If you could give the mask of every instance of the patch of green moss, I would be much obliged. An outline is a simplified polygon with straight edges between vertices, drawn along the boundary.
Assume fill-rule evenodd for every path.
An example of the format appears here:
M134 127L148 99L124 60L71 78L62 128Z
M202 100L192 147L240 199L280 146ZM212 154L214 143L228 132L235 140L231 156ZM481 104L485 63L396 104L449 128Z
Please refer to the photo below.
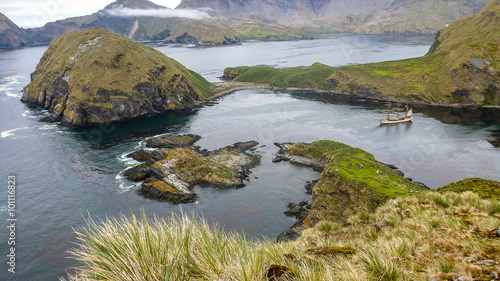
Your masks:
M236 182L237 179L234 173L227 167L210 160L208 157L204 157L192 150L188 149L181 149L177 150L172 150L169 154L165 156L165 159L175 159L175 167L181 171L184 176L183 179L188 181L193 179L216 183L218 182L223 183Z
M319 256L327 256L346 255L351 255L356 253L357 252L354 248L348 247L321 247L319 248L311 248L306 250L306 254L307 253Z
M289 153L292 155L308 156L307 146L303 143L298 142L294 144L289 148Z
M479 178L467 178L456 182L445 185L434 190L437 192L447 192L445 191L460 192L471 191L477 193L481 198L486 199L491 199L500 201L500 183L499 181L483 179Z

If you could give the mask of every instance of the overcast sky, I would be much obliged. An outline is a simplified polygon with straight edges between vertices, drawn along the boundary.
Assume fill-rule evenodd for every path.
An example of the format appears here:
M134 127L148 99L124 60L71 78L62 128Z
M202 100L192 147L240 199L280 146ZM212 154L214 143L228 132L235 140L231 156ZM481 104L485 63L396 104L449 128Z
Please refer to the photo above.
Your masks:
M70 17L88 15L94 13L116 0L0 0L0 12L4 14L17 24L18 26L26 28L43 26L45 23ZM150 0L151 2L174 9L182 0Z

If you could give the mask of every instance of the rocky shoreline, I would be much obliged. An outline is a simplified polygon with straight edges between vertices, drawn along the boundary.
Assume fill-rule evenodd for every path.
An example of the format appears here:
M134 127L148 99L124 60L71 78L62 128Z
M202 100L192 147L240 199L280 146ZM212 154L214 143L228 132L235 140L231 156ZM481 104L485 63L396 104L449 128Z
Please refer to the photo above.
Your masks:
M310 88L284 87L278 87L263 83L257 83L234 81L235 77L227 76L223 75L221 78L227 81L218 83L217 87L228 87L225 85L239 85L235 88L216 95L210 98L215 98L224 95L230 94L240 90L249 89L268 89L274 91L280 91L286 93L304 93L302 94L312 93L320 95L325 95L343 98L350 98L360 102L366 101L368 103L376 102L385 104L388 102L398 105L408 105L413 107L428 108L458 108L475 109L479 108L500 109L500 105L469 104L460 103L448 104L419 102L411 101L395 100L390 97L376 97L371 93L365 95L361 94L348 94L331 90L322 90Z
M124 174L129 180L138 182L143 181L139 193L147 197L177 203L187 203L196 201L197 195L192 191L195 185L199 185L217 188L240 188L244 186L244 180L248 180L248 176L253 168L260 164L260 156L252 152L258 144L256 141L241 142L213 151L202 150L193 144L202 137L196 135L170 135L148 139L146 143L147 148L156 148L155 150L142 149L126 155L142 163L125 171Z

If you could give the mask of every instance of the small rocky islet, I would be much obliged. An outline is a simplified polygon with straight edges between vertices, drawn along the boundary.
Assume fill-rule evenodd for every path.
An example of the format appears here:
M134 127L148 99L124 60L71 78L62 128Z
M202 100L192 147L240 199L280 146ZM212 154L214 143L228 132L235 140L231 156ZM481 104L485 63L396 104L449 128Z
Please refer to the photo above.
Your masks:
M125 171L124 175L131 181L143 181L139 192L147 197L178 203L187 203L196 201L197 195L192 191L195 185L199 185L217 188L239 188L245 185L243 181L249 177L250 169L260 164L260 156L251 151L259 144L255 141L240 142L212 151L203 150L193 144L201 138L199 135L171 135L147 139L146 147L157 149L150 150L142 149L129 154L128 156L142 163Z

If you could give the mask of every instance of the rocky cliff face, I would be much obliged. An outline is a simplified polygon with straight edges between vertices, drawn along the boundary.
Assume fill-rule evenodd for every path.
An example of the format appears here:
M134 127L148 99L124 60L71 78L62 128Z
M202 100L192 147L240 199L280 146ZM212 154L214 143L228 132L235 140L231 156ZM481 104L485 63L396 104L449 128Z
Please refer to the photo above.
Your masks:
M53 42L44 54L31 77L32 81L24 89L22 101L43 107L51 112L53 120L61 120L63 124L76 127L97 125L110 122L121 121L141 116L157 114L168 110L188 108L198 101L202 100L210 95L211 84L197 74L188 70L176 61L151 48L139 44L102 29L94 28L79 32L72 32L62 36Z
M30 45L34 43L30 37L26 35L24 31L20 28L6 16L0 12L0 48L5 48L25 46Z

